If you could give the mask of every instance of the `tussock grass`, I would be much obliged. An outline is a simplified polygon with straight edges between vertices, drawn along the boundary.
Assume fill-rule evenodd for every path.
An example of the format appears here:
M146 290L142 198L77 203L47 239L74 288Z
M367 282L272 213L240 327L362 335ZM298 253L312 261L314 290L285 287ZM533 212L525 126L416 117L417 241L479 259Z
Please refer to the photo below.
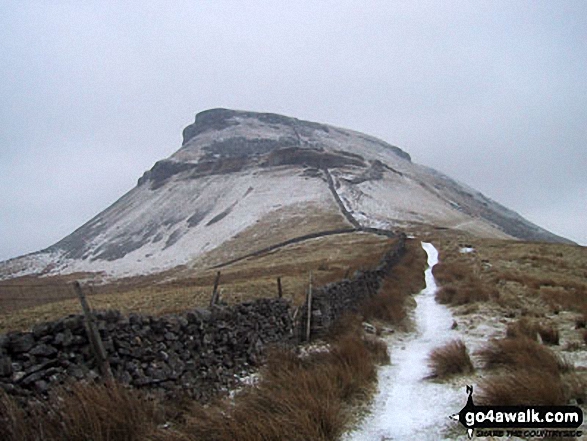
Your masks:
M558 330L552 322L548 323L542 323L535 319L524 316L515 322L509 323L506 329L506 335L508 338L525 337L537 341L539 336L542 343L553 345L558 345L560 342L560 335Z
M403 292L390 280L385 280L379 293L375 296L365 301L360 310L366 321L369 321L374 319L397 325L401 323L407 316L407 312L405 306L405 298L407 294Z
M38 439L36 435L39 430L39 423L34 417L36 413L31 412L31 419L26 411L0 388L0 439L8 441L26 441Z
M583 405L587 403L587 372L584 371L580 372L569 372L561 376L562 386L568 403L572 400L576 401L578 405Z
M223 403L206 408L199 406L187 417L184 432L190 435L190 440L202 439L222 441L235 440L335 440L339 438L349 421L344 407L354 400L368 395L373 381L376 377L375 360L380 357L380 347L367 342L350 331L333 344L330 351L315 353L303 358L298 357L291 351L277 350L270 354L266 367L262 370L262 380L256 388L246 391L237 398L235 404ZM379 348L372 353L373 347Z
M563 405L568 403L570 399L580 399L584 393L581 388L585 385L583 379L576 374L572 365L550 349L525 336L500 340L492 340L483 348L478 353L488 369L503 368L493 375L482 380L479 385L479 404L496 405Z
M182 432L189 436L189 440L250 440L281 439L301 440L306 439L327 440L336 439L344 426L344 418L341 412L341 401L336 399L337 393L332 377L335 373L332 367L312 372L290 361L290 370L280 370L272 375L272 380L264 380L258 388L239 397L235 405L221 404L209 407L195 406L190 412ZM275 387L278 383L283 387Z
M349 422L348 405L369 396L376 377L376 362L388 360L385 344L374 337L364 339L356 329L350 328L331 345L330 351L313 353L301 358L293 350L275 349L269 353L267 363L262 369L260 382L238 394L234 401L224 400L205 406L198 404L183 405L181 418L177 418L178 411L173 403L162 403L143 394L115 384L77 384L55 391L47 402L39 402L37 406L29 406L26 411L5 394L0 394L0 437L3 441L62 440L66 441L157 440L163 441L182 440L190 441L203 440L337 440ZM159 427L172 418L172 427L164 430Z
M467 374L473 372L474 368L472 363L466 346L462 340L458 339L447 343L445 345L435 349L430 354L428 360L428 365L430 369L430 377L434 378L443 379L460 374Z
M62 402L58 409L60 424L55 427L53 422L52 427L55 431L55 437L67 441L73 441L87 439L89 433L95 440L109 440L113 439L133 441L142 439L153 427L150 425L158 419L158 407L154 401L148 401L144 396L114 383L102 386L91 386L80 384L72 385L70 393L61 393L58 401Z
M468 279L472 269L462 261L456 259L452 261L451 260L444 262L445 255L434 268L433 273L438 283L442 285L464 281Z
M381 365L389 364L390 360L390 355L388 351L388 347L386 343L382 340L376 337L368 335L364 337L364 343L376 364Z
M563 405L567 403L567 400L560 377L550 372L545 372L537 370L515 370L486 378L479 383L479 390L476 400L477 404L482 405L498 405L502 406L515 405Z
M587 320L587 248L569 245L473 238L458 234L439 235L440 262L434 272L441 289L438 293L438 301L453 305L462 305L483 300L487 304L475 309L464 306L457 310L462 314L474 314L481 310L494 311L508 318L518 318L506 328L507 339L491 340L475 353L489 374L480 383L478 404L512 405L521 404L567 404L571 399L584 404L587 382L583 371L576 370L559 352L574 350L578 359L583 358L583 334ZM464 241L473 245L475 253L461 254L459 249ZM564 343L564 349L552 348L545 345L558 345ZM483 320L480 316L472 320ZM578 330L570 332L573 327Z
M538 329L538 332L544 344L559 345L560 341L560 335L558 329L552 324L541 324Z
M391 273L386 277L380 290L377 295L365 301L360 307L360 311L365 321L379 320L389 324L398 325L405 321L407 314L407 307L406 302L410 295L419 292L424 286L424 278L423 274L426 266L426 255L419 242L413 241L406 241L406 252L399 263L392 269Z
M536 341L539 331L539 326L537 322L527 317L521 317L518 321L514 322L508 324L506 330L506 336L510 338L525 337Z
M587 274L584 269L587 265L587 248L570 245L473 238L465 235L445 235L439 237L440 247L440 262L434 269L434 274L441 288L438 293L438 302L453 305L461 305L471 302L493 302L503 309L511 311L518 310L527 315L541 317L550 312L556 314L562 311L573 311L583 314L587 313ZM464 254L459 252L462 243L470 243L477 252Z
M517 337L498 340L490 340L485 346L476 352L487 369L499 367L505 367L511 369L523 370L534 369L557 374L568 371L572 368L565 359L558 355L550 349L526 337Z
M31 405L25 410L14 402L12 398L5 395L0 396L0 439L7 441L52 440L73 441L106 441L115 440L128 441L141 440L155 432L157 422L162 420L161 409L155 400L150 400L144 395L114 383L102 385L77 383L54 391L48 402L39 401Z
M440 287L435 296L436 301L442 304L454 305L455 306L478 302L483 302L499 298L499 293L494 287L483 282L472 264L473 257L467 254L461 254L453 250L442 250L439 262L433 269L433 273Z
M584 269L587 262L587 248L558 244L505 242L492 244L487 248L489 258L495 265L492 271L492 275L499 285L509 290L513 295L508 297L508 301L501 306L516 308L526 305L533 299L539 300L534 307L537 313L544 314L536 306L540 304L546 304L551 312L557 313L564 310L582 313L587 310L587 281Z
M488 289L478 280L469 279L461 284L457 285L442 286L437 292L435 296L436 301L442 304L448 304L456 306L477 302L483 302L498 296L497 291Z

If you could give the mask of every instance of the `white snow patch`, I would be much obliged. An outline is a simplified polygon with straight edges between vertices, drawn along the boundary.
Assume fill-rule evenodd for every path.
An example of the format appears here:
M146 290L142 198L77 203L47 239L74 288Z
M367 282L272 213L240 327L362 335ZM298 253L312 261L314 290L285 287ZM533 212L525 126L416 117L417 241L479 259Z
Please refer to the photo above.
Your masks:
M460 248L459 252L462 254L472 253L475 252L475 249L471 247L464 247Z
M330 345L322 343L316 343L300 347L298 354L299 358L306 358L313 354L320 353L326 353L330 352Z
M59 262L62 258L62 252L44 252L39 253L35 253L12 259L0 263L0 280L25 276L37 273L47 268L56 268Z
M261 376L259 372L248 373L244 372L241 375L235 374L235 377L238 382L237 386L229 392L229 399L234 400L235 397L246 388L251 387L256 387L261 380Z
M90 242L87 259L67 259L60 255L43 253L15 260L12 264L12 274L22 275L41 271L49 265L48 274L66 274L76 272L104 272L107 277L119 277L149 274L187 264L199 256L217 247L230 238L252 226L260 219L284 205L289 206L311 204L326 206L334 204L328 187L319 179L305 179L299 175L297 170L275 168L253 174L247 172L230 174L230 176L216 175L191 180L173 179L157 190L151 190L145 185L135 188L102 214L108 228ZM123 242L128 238L144 244L116 260L91 259L100 253L103 245ZM187 219L197 212L203 212L204 216L198 225L189 227ZM154 224L159 239L144 240L143 236ZM174 245L165 246L173 234L182 236ZM226 219L214 220L221 214L230 211ZM166 223L170 212L178 221Z
M390 162L391 154L381 161L398 169L401 173L386 172L381 179L365 181L359 184L350 183L351 175L343 170L333 170L331 174L335 180L337 191L347 210L352 213L368 213L369 218L386 221L397 227L405 223L422 223L449 228L460 228L466 231L474 232L484 237L509 237L479 217L466 213L448 199L453 191L445 182L441 185L428 169L406 161ZM373 152L364 151L366 157L374 157ZM363 153L363 150L357 147L356 153ZM371 226L362 222L357 218L362 225Z

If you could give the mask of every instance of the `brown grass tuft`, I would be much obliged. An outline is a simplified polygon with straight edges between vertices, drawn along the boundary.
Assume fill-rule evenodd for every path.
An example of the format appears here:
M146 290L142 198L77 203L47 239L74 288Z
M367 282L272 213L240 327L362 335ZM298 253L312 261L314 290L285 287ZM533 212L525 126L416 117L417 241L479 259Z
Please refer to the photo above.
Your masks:
M499 405L503 406L526 405L563 405L567 402L562 384L559 376L548 372L533 370L518 370L493 376L483 380L479 385L480 391L476 400L478 405Z
M126 388L115 383L111 383L103 386L99 385L76 384L71 387L71 392L61 392L56 400L62 403L58 410L62 422L66 429L63 434L60 427L54 427L61 435L61 439L73 441L87 439L88 433L94 434L94 440L110 440L115 438L119 440L142 440L152 427L150 424L158 420L158 408L156 402L147 400L144 396L135 391Z
M561 379L567 403L573 400L580 405L584 405L587 401L587 372L580 372L582 373L572 372L563 375Z
M472 280L466 284L442 286L436 293L435 298L438 303L454 305L456 306L470 303L487 301L497 294L492 291L490 291L477 281Z
M35 439L35 435L38 430L39 421L34 418L29 419L24 409L20 406L0 388L0 439L7 441L26 441Z
M441 347L434 349L429 356L428 362L431 372L430 376L436 378L442 379L459 374L465 374L473 372L474 368L465 345L463 341L459 339L450 342Z
M506 337L511 338L521 337L525 337L535 341L537 340L538 332L538 324L533 320L527 317L521 317L518 321L514 322L508 324L506 328Z
M0 397L0 434L2 440L10 441L47 440L80 441L84 440L103 441L115 440L127 441L142 440L155 431L157 422L161 417L160 409L156 401L147 399L144 395L114 383L104 385L79 383L55 390L49 402L38 402L31 405L25 410L6 396Z
M371 356L376 364L382 365L389 364L390 360L390 357L387 344L379 338L372 336L367 335L364 339L364 343Z
M440 287L435 296L437 302L443 304L448 304L457 306L477 302L485 302L499 297L499 292L492 286L483 282L476 271L473 264L465 259L468 259L461 255L445 251L443 251L440 261L433 269L434 275Z
M552 324L547 325L543 324L538 327L538 332L544 344L548 344L555 345L559 345L560 341L560 335L558 329Z
M558 345L560 340L559 330L551 323L540 323L537 321L527 317L521 317L518 321L508 324L506 330L506 335L508 338L525 337L537 341L539 336L544 344Z
M541 370L549 373L553 375L570 370L569 364L562 358L546 347L534 341L524 337L518 337L499 340L491 340L482 348L477 353L484 364L486 368L505 367L513 369L528 370Z
M345 404L367 394L376 374L373 354L368 349L374 346L349 332L331 347L329 352L314 353L307 357L299 358L289 351L277 350L270 354L259 385L238 397L234 405L224 403L206 408L198 406L188 418L185 430L194 439L207 439L220 441L237 439L246 441L279 439L298 440L337 440L347 424L348 418L343 409Z
M196 405L188 417L183 432L190 435L190 440L259 440L288 438L294 440L312 439L321 440L334 440L339 436L344 426L345 419L337 393L334 367L322 366L318 371L310 367L299 364L293 366L291 370L280 370L273 373L270 379L263 379L258 388L242 393L233 406L226 402L208 407Z
M424 286L424 271L426 264L426 255L418 242L411 241L407 241L405 254L397 265L393 267L391 273L387 275L377 295L363 302L360 308L360 312L365 321L380 320L387 323L397 325L403 322L407 316L406 305L406 301L410 295L419 292Z
M456 260L447 262L441 259L437 265L433 268L433 273L438 283L442 285L457 282L464 281L470 276L471 268L461 261Z
M374 319L379 320L396 325L401 323L407 316L405 305L405 298L409 293L403 292L387 278L382 287L377 295L365 301L361 306L360 311L364 318L369 321Z
M325 338L327 342L335 342L344 336L351 335L358 336L362 335L362 318L359 314L347 313L340 317L331 325Z

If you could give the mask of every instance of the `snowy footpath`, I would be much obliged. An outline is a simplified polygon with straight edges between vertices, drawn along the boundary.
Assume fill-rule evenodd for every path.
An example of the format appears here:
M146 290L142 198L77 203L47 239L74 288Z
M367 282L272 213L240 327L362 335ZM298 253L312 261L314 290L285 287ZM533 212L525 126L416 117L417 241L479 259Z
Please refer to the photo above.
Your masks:
M380 368L378 374L378 390L369 413L356 429L342 437L346 441L422 440L432 440L455 439L461 428L464 436L464 429L448 417L452 414L461 410L467 400L463 388L452 383L439 383L427 378L428 374L427 358L432 350L451 340L459 337L459 333L451 329L453 318L448 308L437 303L434 298L437 287L431 268L438 262L438 250L430 243L421 243L428 256L428 268L425 273L426 287L415 298L417 305L414 312L415 329L413 333L391 336L387 338L392 364Z

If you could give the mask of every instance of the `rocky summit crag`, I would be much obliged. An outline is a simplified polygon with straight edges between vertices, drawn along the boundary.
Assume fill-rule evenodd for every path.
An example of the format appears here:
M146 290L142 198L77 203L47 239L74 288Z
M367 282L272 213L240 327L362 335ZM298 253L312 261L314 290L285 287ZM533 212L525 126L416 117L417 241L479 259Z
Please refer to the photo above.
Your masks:
M565 241L475 191L432 169L413 163L408 153L379 139L349 130L275 114L218 109L198 113L194 123L184 129L182 147L170 157L158 162L138 180L138 185L101 213L68 236L45 250L0 263L0 278L28 275L59 275L79 272L100 274L112 278L154 273L180 267L191 268L210 267L300 236L359 226L409 231L413 228L442 228L462 230L479 236L544 241Z

